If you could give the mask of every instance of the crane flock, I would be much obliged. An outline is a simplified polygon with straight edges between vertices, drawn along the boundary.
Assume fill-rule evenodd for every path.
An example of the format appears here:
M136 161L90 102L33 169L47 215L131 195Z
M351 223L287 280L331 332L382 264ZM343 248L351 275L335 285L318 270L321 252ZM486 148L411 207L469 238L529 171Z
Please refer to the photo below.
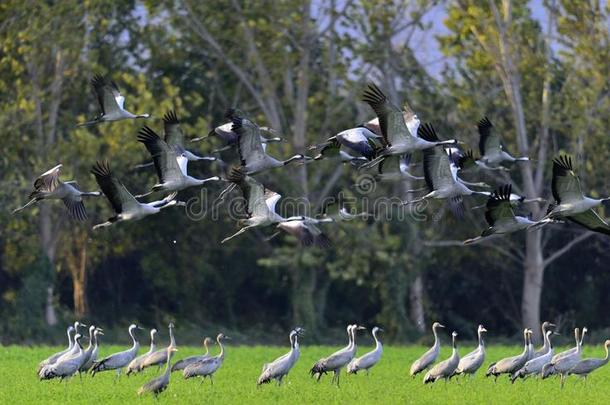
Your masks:
M461 178L461 173L508 172L514 164L529 164L528 156L515 157L505 151L500 137L489 118L485 117L478 122L480 156L476 158L472 150L463 148L464 143L456 139L441 140L431 123L422 123L406 101L402 110L392 103L378 86L370 82L363 92L362 100L370 106L377 117L353 128L342 129L335 135L308 149L319 151L313 158L300 153L283 160L267 154L268 143L285 141L271 128L260 127L237 108L228 108L225 117L228 121L212 129L207 136L190 140L199 141L213 137L222 140L223 146L217 152L233 148L239 154L239 163L226 168L226 173L201 179L188 175L188 163L202 160L221 161L216 157L199 155L185 148L186 138L175 110L163 115L163 139L147 124L140 129L137 138L146 148L153 161L135 167L155 166L157 180L147 192L135 195L129 192L106 160L96 161L91 170L101 191L82 192L75 180L63 181L59 179L61 163L36 178L27 204L13 211L19 211L42 200L62 199L73 219L83 221L87 219L83 197L106 196L115 214L105 222L93 226L93 230L124 221L136 220L155 214L168 207L187 205L176 198L178 193L188 188L203 187L210 182L229 183L220 195L221 199L237 187L246 201L244 210L245 219L238 221L239 231L223 239L224 243L253 227L273 226L297 238L305 246L329 247L332 243L320 227L324 223L337 222L346 216L313 218L298 214L285 218L276 213L275 208L281 195L269 190L253 176L293 164L308 164L322 160L335 160L339 164L348 163L357 170L375 171L373 178L377 181L425 181L425 195L403 201L408 205L431 199L444 201L457 218L462 218L465 211L464 201L482 196L487 199L484 216L489 226L481 235L464 241L468 245L525 230L537 229L550 223L570 221L595 232L610 235L610 225L593 210L610 199L586 197L569 155L560 155L554 158L551 188L553 200L541 219L515 214L528 204L547 204L542 196L523 196L512 192L513 186L509 181L494 188L483 182L470 182ZM76 127L90 126L108 122L149 118L150 114L134 114L124 109L125 98L114 81L95 75L91 81L100 110L99 116ZM155 193L166 193L162 199L142 203L142 198ZM413 175L410 170L420 164L424 177ZM422 153L422 162L414 165L414 155ZM363 213L366 218L376 213Z
M170 340L167 347L156 350L156 329L150 329L150 349L138 357L139 341L134 331L143 329L134 324L129 326L128 333L134 344L128 349L99 359L99 336L103 335L102 329L93 325L89 327L89 346L85 349L81 343L82 335L79 329L87 326L78 321L67 328L68 347L40 362L37 371L40 380L69 379L77 373L90 373L92 378L96 373L116 369L116 379L120 378L121 371L125 368L127 376L152 366L165 367L163 372L140 387L137 391L138 395L150 393L156 396L169 386L171 373L181 372L185 380L200 376L202 384L207 377L213 385L213 376L223 365L226 355L224 341L231 339L222 333L217 334L216 341L220 351L212 357L209 346L214 342L208 337L204 338L205 354L186 357L172 364L172 358L178 350L175 337L173 322L168 325ZM554 375L559 376L562 389L567 376L574 375L585 378L591 373L607 364L609 360L610 339L604 342L605 358L582 358L582 348L587 328L575 329L575 347L555 355L550 336L557 334L554 330L555 325L545 321L541 327L545 341L539 350L535 350L531 340L532 330L528 328L523 330L524 346L522 353L490 363L485 376L493 376L495 380L503 374L508 375L511 382L533 376L545 379ZM457 342L457 332L452 331L452 354L447 359L437 362L442 344L438 330L445 327L436 321L432 326L434 345L411 365L409 374L413 377L427 370L423 380L424 385L442 380L446 382L455 377L468 375L471 379L483 365L486 359L485 345L483 335L487 330L480 324L477 329L478 345L472 352L460 358ZM339 386L341 370L345 368L348 375L364 371L367 375L382 359L383 347L379 333L384 331L376 325L370 330L376 345L373 350L357 358L356 334L368 328L352 323L347 327L348 345L317 361L309 372L318 382L325 373L333 372L331 383ZM299 360L301 353L300 339L306 334L303 328L297 327L289 332L290 351L268 363L263 364L261 373L255 384L259 386L275 381L279 386Z

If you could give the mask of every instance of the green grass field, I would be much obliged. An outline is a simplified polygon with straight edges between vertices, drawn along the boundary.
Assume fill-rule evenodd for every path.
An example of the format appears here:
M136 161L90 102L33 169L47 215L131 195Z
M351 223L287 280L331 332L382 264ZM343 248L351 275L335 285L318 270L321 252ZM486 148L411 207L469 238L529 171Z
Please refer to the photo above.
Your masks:
M410 363L424 351L424 347L386 347L381 361L372 371L370 376L342 374L340 388L330 385L330 375L324 376L319 384L309 377L308 370L317 359L331 352L336 348L302 345L301 358L281 387L271 384L257 389L256 382L263 363L271 360L287 351L285 347L232 347L229 343L224 365L216 374L213 387L206 381L202 386L198 380L183 380L182 375L174 372L168 389L160 395L159 402L186 403L287 403L291 404L314 403L368 404L441 403L469 404L478 403L524 403L533 404L552 403L607 403L610 393L610 365L593 373L585 383L580 378L570 377L562 391L558 379L517 381L513 386L505 376L494 383L492 379L485 378L483 369L471 380L444 382L428 385L422 384L423 374L413 379L407 375ZM104 372L93 378L84 375L81 383L78 377L63 383L56 380L39 382L35 371L39 361L60 348L56 347L32 347L0 346L0 404L31 403L89 404L94 403L127 403L139 400L135 392L145 382L158 374L157 369L148 369L145 373L128 378L124 376L115 384L113 372ZM488 350L485 366L499 358L519 352L521 347L491 346ZM199 353L200 348L181 346L173 360ZM585 356L601 357L603 348L599 345L585 347ZM104 355L123 348L104 345L100 353ZM441 355L444 359L450 352L450 347L444 347ZM153 397L142 398L141 403L154 403ZM461 347L459 351L465 355L472 347ZM370 347L359 346L359 354L365 353Z

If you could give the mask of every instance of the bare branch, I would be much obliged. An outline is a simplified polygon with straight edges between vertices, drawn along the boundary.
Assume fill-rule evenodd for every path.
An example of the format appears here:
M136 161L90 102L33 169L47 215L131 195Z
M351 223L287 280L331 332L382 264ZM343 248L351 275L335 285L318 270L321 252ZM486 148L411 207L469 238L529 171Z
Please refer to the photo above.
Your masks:
M595 232L589 231L583 233L577 237L573 239L563 247L555 252L545 259L543 263L543 267L547 267L554 261L561 257L577 244L587 239L591 236L595 235Z

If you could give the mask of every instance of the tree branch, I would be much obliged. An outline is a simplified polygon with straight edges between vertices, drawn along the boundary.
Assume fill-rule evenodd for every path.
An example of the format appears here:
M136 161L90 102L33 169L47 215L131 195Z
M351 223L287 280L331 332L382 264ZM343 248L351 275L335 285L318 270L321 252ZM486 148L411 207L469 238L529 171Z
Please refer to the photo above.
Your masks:
M577 244L585 240L596 233L594 232L588 231L583 233L577 237L573 239L563 247L556 251L543 261L543 267L546 267L569 251L573 247Z

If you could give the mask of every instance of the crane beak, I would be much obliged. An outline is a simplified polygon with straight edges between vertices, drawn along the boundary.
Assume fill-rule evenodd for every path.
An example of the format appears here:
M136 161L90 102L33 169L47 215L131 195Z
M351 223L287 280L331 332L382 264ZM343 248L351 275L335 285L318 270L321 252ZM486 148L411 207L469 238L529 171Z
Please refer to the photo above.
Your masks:
M366 327L362 326L357 326L357 328L355 329L360 330L366 330Z
M445 326L441 324L438 324L438 327L445 328Z
M486 328L481 328L481 332L488 332Z
M378 331L383 332L384 332L384 329L380 328L378 328Z

